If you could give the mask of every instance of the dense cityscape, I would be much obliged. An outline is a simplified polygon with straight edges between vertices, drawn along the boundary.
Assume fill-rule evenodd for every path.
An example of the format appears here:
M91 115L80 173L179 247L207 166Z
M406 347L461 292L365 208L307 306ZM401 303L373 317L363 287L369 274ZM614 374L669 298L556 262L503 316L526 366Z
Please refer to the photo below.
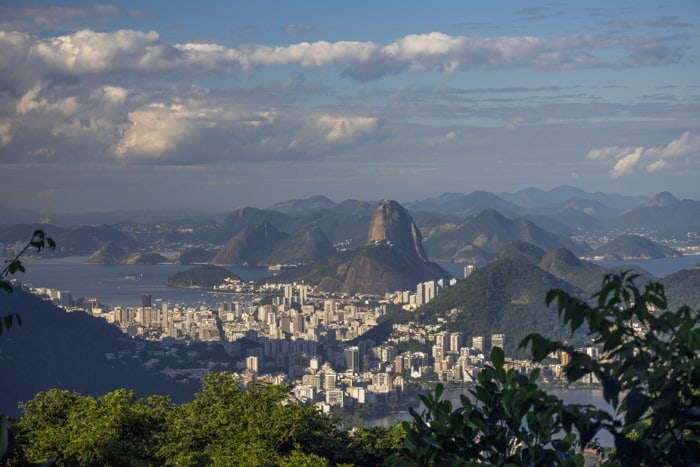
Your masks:
M212 370L232 370L242 387L256 379L276 384L291 383L297 399L327 412L334 406L352 409L367 403L400 398L411 382L444 382L458 386L472 384L478 371L487 363L490 349L496 346L504 348L507 335L473 336L468 343L463 332L447 332L439 325L422 325L409 319L404 323L394 323L387 340L379 343L363 336L378 325L391 307L407 314L431 300L446 287L456 284L457 279L448 281L428 281L418 284L415 291L397 291L382 297L360 295L344 298L316 292L315 288L304 284L264 283L258 285L231 279L211 290L216 293L227 293L231 298L214 307L169 304L144 292L141 307L103 307L97 298L83 299L79 308L75 306L70 292L31 287L31 292L69 311L83 312L117 326L130 337L160 343L160 350L150 353L142 365L160 371L176 380L199 379ZM211 360L205 367L187 368L167 367L167 357L175 345L194 342L219 343L236 362L233 369ZM541 369L541 381L547 383L563 382L561 371L567 361L566 354L556 355L545 365L534 364L529 360L508 359L508 367L527 375L536 367ZM599 353L594 346L584 349L593 358ZM133 358L132 354L109 355L112 359ZM596 384L595 376L590 376L579 384ZM464 266L465 277L474 271L475 265ZM401 350L415 347L424 350ZM263 296L270 303L261 303Z

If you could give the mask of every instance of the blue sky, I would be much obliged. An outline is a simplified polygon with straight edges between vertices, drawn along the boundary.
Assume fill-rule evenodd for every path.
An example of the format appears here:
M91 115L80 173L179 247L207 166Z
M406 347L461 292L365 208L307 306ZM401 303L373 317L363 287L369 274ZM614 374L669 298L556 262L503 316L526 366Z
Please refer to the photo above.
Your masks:
M335 200L392 198L405 202L447 192L512 192L531 186L545 189L572 184L589 191L650 195L667 190L680 197L700 199L700 4L696 1L573 2L379 1L306 1L204 2L166 1L100 3L86 2L3 2L0 12L0 205L50 211L179 208L224 211L243 205L266 206L277 201L323 193Z

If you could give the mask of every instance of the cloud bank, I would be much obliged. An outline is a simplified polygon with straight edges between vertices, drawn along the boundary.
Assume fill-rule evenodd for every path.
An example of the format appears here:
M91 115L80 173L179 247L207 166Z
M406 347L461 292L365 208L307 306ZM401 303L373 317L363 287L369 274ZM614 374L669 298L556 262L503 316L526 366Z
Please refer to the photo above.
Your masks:
M648 172L655 172L670 169L675 161L681 162L686 159L700 157L700 135L694 135L690 131L686 131L678 138L663 146L657 147L628 147L610 146L592 150L586 155L586 159L597 161L613 161L614 163L608 174L611 179L616 179L633 173L638 170L644 170Z
M80 30L71 34L45 38L14 31L0 31L0 59L9 70L20 70L33 74L34 79L43 80L49 77L69 77L118 73L150 74L177 71L193 73L231 73L265 67L298 66L305 68L336 67L343 76L358 80L371 80L403 72L454 72L460 70L484 70L520 67L544 70L563 70L601 68L626 68L642 66L657 66L677 62L685 57L686 47L680 37L643 36L570 35L551 38L522 37L481 37L453 36L438 32L407 35L385 45L372 42L350 41L326 42L303 42L275 47L252 44L230 47L215 43L192 43L172 44L162 40L156 31L121 30L113 32L97 32L90 30ZM15 74L15 86L20 78Z

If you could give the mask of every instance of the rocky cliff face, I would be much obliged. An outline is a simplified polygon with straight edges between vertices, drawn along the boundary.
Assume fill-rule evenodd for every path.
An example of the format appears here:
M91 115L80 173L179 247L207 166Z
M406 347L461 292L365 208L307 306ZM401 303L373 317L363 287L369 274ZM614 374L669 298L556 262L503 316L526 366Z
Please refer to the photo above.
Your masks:
M316 285L322 290L328 292L338 292L350 294L365 293L380 295L398 290L414 290L417 283L429 280L449 279L450 275L437 264L429 262L422 245L422 236L407 211L395 201L381 201L377 207L372 219L368 235L369 244L356 250L338 252L319 261L310 266L277 276L279 282L302 281Z
M406 253L414 255L423 261L428 261L428 257L423 248L421 234L407 210L401 206L398 202L391 200L384 200L379 203L371 220L368 236L368 243L386 242L391 243L400 248Z

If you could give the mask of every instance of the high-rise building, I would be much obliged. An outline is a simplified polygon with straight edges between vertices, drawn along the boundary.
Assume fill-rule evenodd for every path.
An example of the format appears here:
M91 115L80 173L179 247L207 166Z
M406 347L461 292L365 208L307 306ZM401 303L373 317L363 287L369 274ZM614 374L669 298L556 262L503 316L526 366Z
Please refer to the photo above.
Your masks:
M424 283L418 283L416 287L416 306L421 306L425 304L426 303L425 298L425 296Z
M445 350L448 350L450 345L450 335L445 331L443 331L436 334L435 338L435 345L440 347Z
M506 348L505 347L505 335L503 334L492 334L491 339L491 347L499 347L502 349Z
M152 299L151 295L147 293L143 293L142 296L142 307L145 308L150 308L152 305Z
M463 343L464 337L464 333L460 332L454 332L450 334L450 344L449 348L451 352L459 352L459 349L465 344Z
M250 356L246 358L246 369L254 373L258 373L259 357L255 356Z
M469 264L471 265L466 265L464 268L464 278L466 278L470 276L477 268L477 266L473 264Z
M299 302L300 305L304 305L307 299L308 288L306 284L302 284L298 286Z
M344 350L344 354L347 368L354 373L360 373L360 352L359 347L355 346L351 346Z
M485 340L483 336L473 336L472 339L472 348L483 354L488 350L487 347Z
M423 283L424 287L424 297L425 303L427 303L433 299L434 299L437 294L437 287L435 281L427 281Z

